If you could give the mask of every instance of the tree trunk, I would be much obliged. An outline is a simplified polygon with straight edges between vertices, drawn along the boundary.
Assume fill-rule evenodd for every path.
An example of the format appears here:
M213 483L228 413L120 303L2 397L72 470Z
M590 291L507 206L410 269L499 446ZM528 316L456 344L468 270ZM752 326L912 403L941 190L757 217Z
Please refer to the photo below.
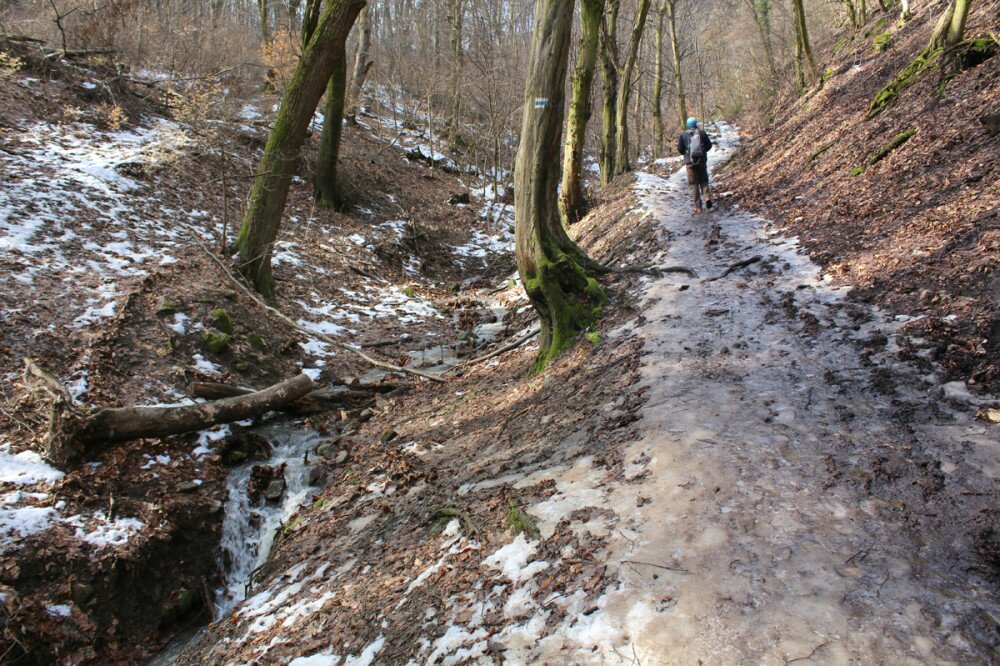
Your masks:
M451 0L449 12L450 42L451 55L450 72L450 80L451 104L448 121L449 137L449 143L454 146L459 142L459 118L461 107L460 78L462 69L464 49L463 44L463 0Z
M603 107L602 111L603 131L600 159L600 170L601 184L606 187L613 177L614 163L616 152L616 132L615 113L617 105L618 84L617 35L617 26L621 0L608 0L604 14L601 33L601 59L603 82Z
M950 0L949 3L935 25L927 50L931 51L945 47L948 43L948 39L952 24L954 20L956 7L956 0Z
M339 208L344 204L341 184L338 177L338 165L340 145L342 136L345 104L347 66L346 47L342 43L337 65L327 87L323 126L317 160L316 177L316 197L318 202L326 208Z
M567 225L577 221L584 215L586 205L583 194L583 158L586 141L586 129L592 113L591 100L599 43L601 18L604 8L604 0L582 0L581 11L581 36L576 68L572 84L572 98L569 111L559 203L562 219Z
M755 23L764 51L772 81L772 86L776 88L779 77L776 63L773 52L771 33L771 9L770 0L751 0L748 3L751 9Z
M654 80L651 105L654 137L654 145L653 156L656 160L665 154L665 136L662 113L663 66L664 22L667 9L665 0L658 0L657 11L657 19L655 33L655 47Z
M947 47L954 47L963 41L966 24L971 0L956 0L953 15L949 27L947 42Z
M25 359L24 383L32 395L35 405L48 415L48 430L45 437L45 458L63 470L79 462L88 445L165 436L200 430L217 424L233 422L261 415L291 404L311 392L314 385L308 375L301 375L261 391L207 403L172 407L140 407L99 410L92 414L85 413L74 404L66 389L49 373L42 369L32 359Z
M613 174L615 176L630 172L632 168L630 160L630 148L628 114L633 86L633 77L651 3L651 0L640 0L630 37L628 55L622 70L619 74L619 91L617 96L616 115L616 145Z
M302 47L305 48L308 44L315 30L318 23L322 4L322 0L306 0L306 6L303 15L301 36L302 34Z
M606 300L602 289L595 279L587 276L582 263L587 258L568 237L561 223L557 202L559 171L557 167L561 143L568 57L575 4L564 0L537 0L528 66L521 137L515 169L516 258L523 285L540 318L539 352L534 368L540 372L552 358L573 344L576 335L588 327L600 316L600 305Z
M681 128L685 128L688 115L682 72L682 63L681 52L676 27L676 0L664 0L667 10L667 15L672 49L673 69L675 93L679 117L679 124Z
M371 48L372 25L374 21L374 5L369 5L361 12L358 23L358 43L352 76L347 110L345 114L349 122L354 123L360 108L362 95L366 78L373 64L370 58Z
M262 295L273 299L274 286L271 268L271 257L298 157L314 113L332 75L343 59L345 41L358 14L365 4L365 0L329 0L312 37L306 47L287 89L259 166L237 243L240 253L239 269Z
M272 39L269 22L269 0L258 0L258 9L260 25L260 32L262 43L262 45L266 46L270 44Z
M793 16L795 22L796 42L797 46L796 57L800 87L804 88L806 83L804 74L801 70L803 59L808 66L811 79L815 80L819 78L818 69L812 52L803 0L792 0Z
M913 17L910 8L910 0L901 0L901 6L899 22L901 25Z

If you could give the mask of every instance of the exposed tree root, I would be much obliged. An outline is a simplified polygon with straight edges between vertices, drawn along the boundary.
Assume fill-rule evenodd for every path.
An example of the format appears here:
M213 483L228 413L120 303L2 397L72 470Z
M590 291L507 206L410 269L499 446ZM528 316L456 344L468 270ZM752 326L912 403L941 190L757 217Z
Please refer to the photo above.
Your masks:
M706 278L704 282L713 282L724 278L736 271L762 261L763 257L759 255L757 255L750 258L734 263L717 276L710 278Z

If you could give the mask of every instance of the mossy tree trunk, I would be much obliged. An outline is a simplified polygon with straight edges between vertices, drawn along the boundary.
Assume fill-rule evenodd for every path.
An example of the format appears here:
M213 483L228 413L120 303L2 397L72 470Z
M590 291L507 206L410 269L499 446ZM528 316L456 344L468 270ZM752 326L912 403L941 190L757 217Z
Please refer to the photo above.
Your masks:
M272 40L270 28L269 11L269 0L257 0L261 39L262 45L266 46L270 44Z
M678 121L681 128L685 126L688 115L682 71L682 59L681 50L677 33L676 16L676 6L677 0L664 0L667 8L667 15L672 51L674 83L678 114Z
M654 151L654 158L659 158L664 155L665 145L665 135L663 123L662 109L663 71L664 26L666 11L666 0L658 0L656 21L655 38L654 80L651 104L651 111L654 136L653 141Z
M800 88L805 88L806 80L802 67L803 61L808 67L811 80L815 80L819 78L818 68L812 50L803 0L792 0L793 16L795 27L797 72Z
M601 19L604 8L605 0L581 0L581 28L580 43L575 71L572 83L572 95L567 123L567 128L559 203L562 219L567 225L582 218L586 208L583 192L583 159L586 140L586 131L592 112L591 101L599 44Z
M858 20L858 14L853 0L842 0L853 32L857 33L861 26Z
M374 63L371 58L372 30L375 17L375 5L369 5L361 12L358 22L358 41L348 98L348 104L345 115L349 122L354 124L360 108L362 94L367 76Z
M519 272L527 293L539 315L541 326L536 371L542 370L551 359L573 344L577 335L591 325L599 316L605 297L600 285L585 272L582 259L586 257L568 237L561 223L557 201L559 174L558 164L562 135L566 77L575 3L564 0L537 0L534 17L534 27L529 56L521 137L515 168L516 255Z
M318 203L328 208L340 208L343 203L342 187L338 177L338 164L344 117L347 80L347 68L346 45L341 44L337 65L327 87L323 126L317 160L316 175L316 195Z
M953 13L947 36L946 47L954 47L963 41L971 0L955 0Z
M322 4L322 0L306 0L306 5L303 13L302 28L301 32L303 49L307 45L318 23Z
M615 117L619 84L619 63L617 57L617 27L620 8L620 0L608 0L605 9L601 34L601 60L603 83L602 110L602 127L603 131L600 158L600 176L602 185L607 186L612 179L617 139Z
M271 256L285 206L291 181L309 125L331 77L343 58L344 44L358 14L365 4L365 0L328 0L312 36L305 48L284 96L257 172L237 243L240 254L239 269L262 295L273 299L274 287L271 266Z
M639 4L631 32L626 60L619 75L619 90L616 102L616 146L613 173L614 177L631 171L629 125L628 119L629 105L633 88L633 77L652 0L639 0Z
M771 5L770 0L746 0L751 11L764 52L772 84L772 90L777 88L779 77L778 69L774 56L771 31Z

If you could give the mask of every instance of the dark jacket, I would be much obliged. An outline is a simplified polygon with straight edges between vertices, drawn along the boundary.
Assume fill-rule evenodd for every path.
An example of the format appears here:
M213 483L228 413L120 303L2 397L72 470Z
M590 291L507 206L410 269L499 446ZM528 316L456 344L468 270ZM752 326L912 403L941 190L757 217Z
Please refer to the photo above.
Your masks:
M713 144L707 133L702 128L698 128L691 130L685 130L678 136L677 147L679 154L683 156L685 164L689 164L688 149L693 131L700 132L702 142L706 155L712 149Z

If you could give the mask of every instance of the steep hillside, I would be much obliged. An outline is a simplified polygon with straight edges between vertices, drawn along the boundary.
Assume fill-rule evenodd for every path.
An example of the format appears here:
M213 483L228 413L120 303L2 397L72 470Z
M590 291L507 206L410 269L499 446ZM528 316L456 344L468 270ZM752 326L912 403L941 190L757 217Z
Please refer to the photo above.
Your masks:
M898 315L914 345L909 351L913 361L939 361L951 379L966 380L971 387L1000 389L1000 216L1000 141L996 124L1000 106L1000 57L992 57L953 76L939 95L944 68L935 68L902 92L896 104L872 118L868 113L870 101L926 46L939 3L913 3L916 17L899 27L896 14L874 13L862 34L846 34L824 50L825 80L794 101L786 100L769 128L749 138L727 170L727 185L740 205L758 212L798 235L812 256L832 275ZM980 38L1000 30L1000 2L974 2L965 37ZM877 53L873 42L889 34L888 49Z

